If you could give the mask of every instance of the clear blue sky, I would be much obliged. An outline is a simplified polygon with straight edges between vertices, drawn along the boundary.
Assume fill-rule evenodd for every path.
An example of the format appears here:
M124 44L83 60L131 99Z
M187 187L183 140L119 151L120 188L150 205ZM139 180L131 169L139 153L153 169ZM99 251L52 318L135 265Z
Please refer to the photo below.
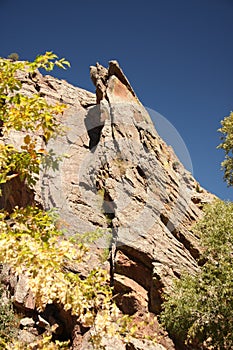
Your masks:
M221 198L233 200L233 190L223 182L223 174L220 170L220 164L223 158L223 153L215 148L220 142L217 130L220 126L220 120L233 109L233 0L146 0L142 1L120 0L116 1L106 0L62 0L42 0L35 2L27 0L14 1L10 0L0 0L0 29L1 35L0 56L4 57L16 51L22 59L31 59L47 50L56 52L60 57L65 57L72 63L72 68L64 72L55 71L55 75L63 78L75 85L94 91L93 86L89 78L89 66L99 62L105 66L111 58L118 60L137 94L144 105L162 114L176 129L182 137L190 153L194 175L201 185Z

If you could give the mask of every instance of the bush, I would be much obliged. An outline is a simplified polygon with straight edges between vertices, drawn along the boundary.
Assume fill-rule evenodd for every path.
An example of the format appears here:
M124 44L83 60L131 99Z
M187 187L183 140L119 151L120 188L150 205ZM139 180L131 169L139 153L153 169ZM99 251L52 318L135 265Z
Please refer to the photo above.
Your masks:
M224 171L224 179L227 183L229 187L233 185L233 133L233 112L231 112L229 116L225 117L221 122L222 127L218 130L218 131L222 133L221 139L222 143L217 147L223 149L225 153L225 158L223 162L221 164Z
M8 57L8 59L11 59L13 61L18 61L19 59L19 55L16 53L11 53Z
M4 292L5 294L4 286L0 285L0 349L5 347L8 342L17 335L18 329L18 323L13 310L13 306L11 302L11 301L6 298L4 298Z
M229 350L233 348L233 266L232 262L233 252L233 203L225 202L218 200L204 208L204 217L197 225L195 229L196 233L200 236L201 242L205 248L203 256L205 263L201 268L199 273L195 276L185 275L180 280L175 282L173 293L167 299L163 306L163 310L161 319L171 335L175 339L180 339L187 344L191 344L196 349L205 349L209 348L218 350L225 349Z

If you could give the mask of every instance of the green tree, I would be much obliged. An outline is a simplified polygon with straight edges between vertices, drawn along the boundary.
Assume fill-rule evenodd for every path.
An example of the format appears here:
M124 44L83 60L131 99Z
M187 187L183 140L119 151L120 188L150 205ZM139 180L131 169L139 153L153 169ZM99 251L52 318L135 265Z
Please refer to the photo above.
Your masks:
M232 186L233 184L233 112L231 112L229 116L225 117L221 122L222 126L219 130L222 134L222 143L217 147L223 149L225 152L225 160L221 163L222 167L224 170L224 178L228 185L228 186Z
M16 53L11 53L8 57L8 59L10 59L14 61L18 61L19 59L19 55Z
M203 257L206 261L196 276L184 275L180 280L176 281L173 292L164 304L161 319L173 337L177 339L181 339L187 344L191 344L191 349L207 349L227 349L229 350L233 348L233 266L232 261L233 255L233 203L216 200L213 204L207 205L204 210L204 217L196 226L195 231L200 237L201 243L205 249Z
M205 249L201 260L205 261L204 265L200 268L200 272L194 276L184 274L180 280L175 281L173 291L170 296L167 296L163 308L161 319L174 339L181 340L187 344L191 344L190 349L212 349L220 350L225 349L229 350L233 348L233 219L233 203L217 200L204 208L204 218L195 226L194 230L200 238L200 242ZM217 147L225 150L225 158L222 163L222 167L224 171L224 178L229 187L233 185L233 111L221 122L222 126L219 130L222 134L222 143Z
M12 179L12 177L20 176L21 180L26 181L29 186L35 184L39 172L39 168L41 161L44 157L44 152L36 147L37 143L37 138L36 134L40 132L46 142L59 131L59 123L57 119L57 115L63 112L66 106L59 103L52 105L48 104L46 100L37 93L30 97L23 95L20 91L22 84L16 75L20 71L24 71L26 75L35 73L37 69L42 68L51 71L55 65L64 68L70 64L64 59L57 60L57 56L51 52L46 52L46 54L38 56L34 62L22 61L13 62L4 58L0 58L0 114L1 134L7 134L12 130L23 131L25 134L24 141L20 150L15 149L11 144L0 143L0 184L4 183Z

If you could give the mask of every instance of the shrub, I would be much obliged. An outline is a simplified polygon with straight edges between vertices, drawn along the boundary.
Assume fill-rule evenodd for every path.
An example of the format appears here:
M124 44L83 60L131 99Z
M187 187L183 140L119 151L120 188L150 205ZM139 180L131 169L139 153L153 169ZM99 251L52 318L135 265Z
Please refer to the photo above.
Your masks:
M17 335L18 329L18 323L13 310L13 306L11 302L11 301L6 298L4 298L4 292L5 294L4 286L0 285L0 349L5 347L8 342Z
M18 61L19 59L19 55L16 53L10 53L12 54L8 55L8 59L11 59L13 61Z
M210 348L218 350L225 349L229 350L233 348L233 266L232 261L233 255L233 203L218 200L211 204L206 206L204 210L205 216L196 226L195 231L200 237L205 250L203 257L206 262L201 268L199 273L195 276L185 275L180 280L175 282L173 293L167 299L163 306L163 310L161 319L172 336L176 339L181 339L188 344L202 349L211 346Z
M225 153L225 158L223 162L221 164L224 171L224 179L227 183L229 187L233 185L233 136L233 112L231 112L229 116L225 117L221 122L222 126L219 130L222 134L221 138L222 142L218 147L219 148L223 149Z

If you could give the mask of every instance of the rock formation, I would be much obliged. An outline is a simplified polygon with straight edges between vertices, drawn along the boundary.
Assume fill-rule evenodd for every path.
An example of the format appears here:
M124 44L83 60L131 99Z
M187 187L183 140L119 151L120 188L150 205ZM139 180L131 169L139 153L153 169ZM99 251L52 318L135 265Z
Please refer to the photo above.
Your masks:
M93 95L50 77L40 78L40 91L50 99L62 99L69 107L61 119L65 130L64 134L48 144L48 148L56 154L67 154L57 171L50 170L41 174L40 197L42 205L46 208L57 207L69 233L94 230L98 227L111 230L112 238L111 242L113 274L129 279L143 288L148 296L148 306L151 311L158 312L160 308L160 296L164 289L170 285L173 278L180 275L181 270L196 271L199 253L198 240L189 230L190 225L200 217L202 204L213 197L204 190L200 188L190 173L184 169L171 148L166 145L157 133L148 113L139 101L117 62L111 60L108 70L98 64L91 68L91 76L97 88L97 105ZM109 244L107 240L99 243L104 245Z
M96 95L49 76L42 76L39 72L35 77L21 76L23 92L28 95L38 92L47 98L49 102L62 101L68 106L60 121L63 127L63 134L50 141L46 147L52 167L42 169L36 189L36 200L46 209L57 207L61 222L67 234L82 233L100 228L103 234L93 247L93 262L99 249L110 247L109 268L118 306L123 312L140 318L139 314L145 315L151 312L156 314L160 312L163 293L169 291L174 277L179 277L183 270L193 273L198 269L197 261L200 251L198 240L190 230L191 225L201 216L203 203L211 201L214 197L202 188L180 162L171 147L166 145L156 131L148 113L138 99L130 84L116 61L111 61L107 69L98 64L90 69L91 78L96 87ZM156 348L151 345L133 344L126 349L165 349L162 345ZM20 204L20 199L8 198L5 194L5 203L10 200L11 205ZM172 349L171 343L164 341L163 346ZM55 155L63 157L61 162L57 163ZM13 136L15 144L17 138Z

